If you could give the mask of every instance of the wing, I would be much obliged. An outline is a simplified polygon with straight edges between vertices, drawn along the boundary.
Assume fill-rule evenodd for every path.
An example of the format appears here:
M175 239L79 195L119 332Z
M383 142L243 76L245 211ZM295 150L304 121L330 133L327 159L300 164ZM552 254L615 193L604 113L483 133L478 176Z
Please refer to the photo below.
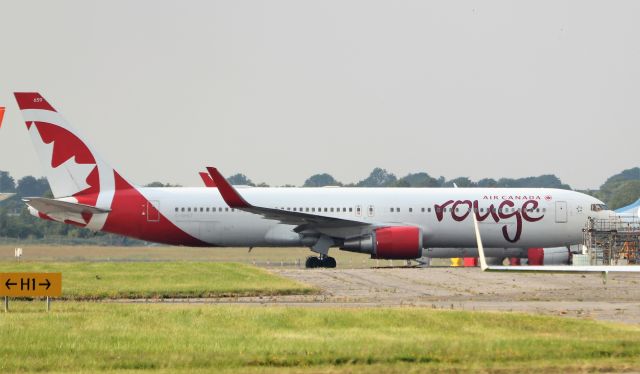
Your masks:
M611 272L640 272L640 266L552 266L488 266L487 264L476 216L472 213L480 262L482 271L493 271L528 272L565 273L569 272L574 273L585 273L598 272L604 274Z
M215 167L207 167L208 172L223 198L229 207L260 215L267 219L276 220L285 224L298 225L299 229L296 231L301 231L310 226L315 228L348 227L357 227L372 226L370 223L354 220L319 215L300 212L294 212L280 209L256 206L247 202L238 192L221 174Z

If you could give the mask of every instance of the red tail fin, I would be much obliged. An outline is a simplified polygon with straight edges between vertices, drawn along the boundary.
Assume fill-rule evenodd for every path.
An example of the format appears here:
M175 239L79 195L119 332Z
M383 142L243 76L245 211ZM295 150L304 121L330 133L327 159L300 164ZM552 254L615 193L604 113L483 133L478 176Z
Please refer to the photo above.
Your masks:
M0 127L1 129L4 114L5 110L5 108L4 107L0 107Z

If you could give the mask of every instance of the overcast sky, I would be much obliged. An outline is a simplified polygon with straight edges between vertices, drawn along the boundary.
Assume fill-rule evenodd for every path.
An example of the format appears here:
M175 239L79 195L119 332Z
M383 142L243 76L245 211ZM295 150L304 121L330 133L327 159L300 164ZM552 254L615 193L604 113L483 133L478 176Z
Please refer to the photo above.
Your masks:
M401 176L409 172L426 171L434 176L483 178L516 177L553 173L575 188L598 187L610 175L640 164L640 2L636 1L468 1L169 1L84 1L13 1L3 3L0 29L0 104L8 107L0 135L0 167L17 177L43 174L11 92L37 90L77 128L119 172L133 182L143 184L154 180L200 186L198 171L209 165L219 167L224 174L245 173L255 182L302 184L313 173L328 172L342 182L360 181L377 165Z

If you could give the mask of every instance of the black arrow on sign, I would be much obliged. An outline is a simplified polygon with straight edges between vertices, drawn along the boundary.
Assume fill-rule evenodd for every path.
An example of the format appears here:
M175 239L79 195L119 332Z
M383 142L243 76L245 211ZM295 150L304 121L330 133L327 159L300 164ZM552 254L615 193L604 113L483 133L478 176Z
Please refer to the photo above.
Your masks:
M10 286L15 285L16 285L18 284L14 282L10 282L11 279L10 278L5 282L5 286L10 290Z
M39 283L40 286L46 286L47 291L49 289L51 284L49 280L48 279L47 277L46 282L47 283Z

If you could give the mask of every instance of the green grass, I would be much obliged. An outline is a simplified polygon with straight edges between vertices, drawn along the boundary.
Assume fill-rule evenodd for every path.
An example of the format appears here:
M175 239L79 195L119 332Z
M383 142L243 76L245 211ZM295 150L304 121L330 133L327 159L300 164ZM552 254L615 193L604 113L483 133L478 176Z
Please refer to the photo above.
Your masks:
M442 311L420 308L310 308L206 305L130 304L55 302L51 313L42 312L41 302L14 302L12 313L0 314L0 372L41 371L83 371L87 372L153 369L169 372L226 370L233 371L268 371L399 372L433 370L534 371L604 370L615 371L640 368L640 328L635 326L519 314Z
M181 297L256 296L299 294L306 294L316 292L313 288L249 265L233 263L164 262L144 263L90 262L59 263L17 262L1 262L0 272L62 272L63 281L63 299L85 300L90 299L121 298L158 298Z
M23 250L23 261L55 262L128 261L134 262L155 261L185 261L208 262L234 262L251 264L266 267L303 268L306 257L314 254L307 248L293 248L285 247L255 248L249 252L246 248L196 248L159 246L137 247L113 247L86 245L82 246L54 245L25 245L0 245L0 262L7 261L14 261L14 248L20 246ZM337 261L338 268L368 268L380 266L400 266L405 264L405 260L375 260L364 254L343 251L334 249L329 252ZM448 266L451 262L447 259L434 259L433 264L439 266Z

